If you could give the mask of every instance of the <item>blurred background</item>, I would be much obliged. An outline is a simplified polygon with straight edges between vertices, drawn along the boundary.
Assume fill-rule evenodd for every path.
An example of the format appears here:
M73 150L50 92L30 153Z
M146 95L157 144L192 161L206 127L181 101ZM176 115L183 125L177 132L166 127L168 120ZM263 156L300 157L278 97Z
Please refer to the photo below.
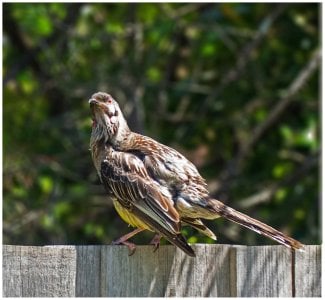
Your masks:
M207 181L211 194L233 207L265 222L307 244L321 243L320 224L320 64L320 3L282 4L229 4L161 3L157 4L17 3L4 3L3 10L3 242L7 244L35 245L54 244L106 244L131 230L118 216L99 181L91 160L89 149L91 122L88 100L93 93L100 90L111 93L119 102L133 130L150 136L178 150L193 162ZM206 221L218 237L218 243L226 243L250 245L269 244L273 242L225 220ZM212 243L214 241L185 226L184 233L190 242ZM141 244L147 244L154 235L148 232L139 234L132 240Z

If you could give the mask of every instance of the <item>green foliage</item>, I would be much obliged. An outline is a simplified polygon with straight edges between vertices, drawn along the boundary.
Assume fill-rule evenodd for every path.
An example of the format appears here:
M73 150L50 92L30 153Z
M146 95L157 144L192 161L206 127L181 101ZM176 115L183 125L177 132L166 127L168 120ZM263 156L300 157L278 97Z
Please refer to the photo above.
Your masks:
M116 214L97 177L88 148L91 123L87 100L93 92L100 90L110 92L124 108L131 127L179 150L198 166L201 173L207 180L212 195L294 236L304 243L320 243L319 208L319 153L320 149L319 74L316 69L304 78L297 90L290 96L291 87L300 73L308 71L307 66L319 44L319 3L286 4L204 3L138 3L4 3L3 72L4 76L3 95L3 214L4 242L22 244L80 243L107 243L130 230ZM216 232L219 242L250 244L270 242L223 220L206 222ZM214 242L186 226L183 231L190 242ZM247 200L267 189L271 195L252 204ZM146 233L134 238L138 243L146 243L153 235ZM284 103L289 94L290 100L277 114L277 106Z

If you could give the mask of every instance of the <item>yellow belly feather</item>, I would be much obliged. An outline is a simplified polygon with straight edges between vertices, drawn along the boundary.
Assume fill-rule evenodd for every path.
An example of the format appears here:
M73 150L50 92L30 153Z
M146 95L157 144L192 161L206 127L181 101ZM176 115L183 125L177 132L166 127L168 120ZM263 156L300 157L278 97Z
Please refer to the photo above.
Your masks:
M145 223L138 218L125 208L115 199L114 198L113 203L115 208L121 218L127 223L133 227L144 229L152 231Z

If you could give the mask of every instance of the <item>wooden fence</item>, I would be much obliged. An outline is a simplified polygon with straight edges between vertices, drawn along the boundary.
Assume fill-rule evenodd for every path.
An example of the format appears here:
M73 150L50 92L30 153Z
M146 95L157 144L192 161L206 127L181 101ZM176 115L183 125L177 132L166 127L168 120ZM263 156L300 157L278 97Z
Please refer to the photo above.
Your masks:
M152 246L138 246L134 255L129 258L127 248L123 246L19 246L3 245L3 297L71 297L86 296L109 297L119 296L128 297L132 296L143 297L167 296L192 297L222 296L243 297L321 297L321 246L306 246L305 252L293 252L282 246L255 246L251 247L227 245L208 245L198 244L193 246L197 254L195 258L187 256L181 251L173 246L162 246L154 254Z

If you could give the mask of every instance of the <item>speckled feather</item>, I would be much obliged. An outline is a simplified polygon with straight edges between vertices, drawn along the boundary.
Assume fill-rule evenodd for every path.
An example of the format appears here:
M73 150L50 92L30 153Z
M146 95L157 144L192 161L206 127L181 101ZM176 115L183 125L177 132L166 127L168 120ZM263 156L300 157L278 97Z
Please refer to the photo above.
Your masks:
M215 235L203 224L201 219L214 219L221 216L266 236L286 246L296 249L302 248L302 244L271 227L263 223L237 211L210 197L205 180L201 176L194 165L177 151L150 138L133 132L129 128L117 102L108 94L99 92L93 95L90 102L94 123L90 145L95 166L102 181L108 192L112 192L116 198L115 207L122 218L132 226L157 232L190 255L194 255L193 251L186 242L180 231L183 224L190 225L211 238L216 239Z

